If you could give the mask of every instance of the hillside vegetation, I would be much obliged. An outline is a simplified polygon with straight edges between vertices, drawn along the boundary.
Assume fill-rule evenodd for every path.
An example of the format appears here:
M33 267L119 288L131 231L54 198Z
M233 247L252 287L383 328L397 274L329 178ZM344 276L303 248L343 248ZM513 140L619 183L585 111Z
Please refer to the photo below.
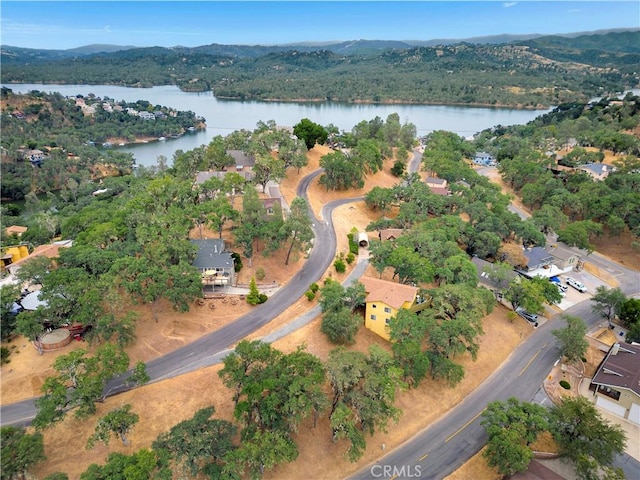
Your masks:
M187 91L213 91L217 97L244 100L320 101L480 105L540 108L572 101L585 101L594 96L616 92L638 85L636 68L640 61L640 32L613 32L605 35L591 35L574 38L546 37L507 44L483 44L460 43L450 45L410 47L400 43L360 42L356 48L341 44L319 48L310 46L282 47L249 47L212 45L193 48L179 47L172 48L152 47L69 57L59 51L43 51L4 47L2 51L2 82L21 82L111 84L140 87L174 84Z

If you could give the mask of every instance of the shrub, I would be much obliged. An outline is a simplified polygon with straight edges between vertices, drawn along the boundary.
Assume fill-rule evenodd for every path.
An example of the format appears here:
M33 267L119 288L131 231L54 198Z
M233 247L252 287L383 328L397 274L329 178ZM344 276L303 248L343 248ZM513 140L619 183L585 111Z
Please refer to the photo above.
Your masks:
M259 304L265 303L268 299L268 297L267 295L263 293L259 293L258 296Z
M355 254L356 256L359 252L359 248L356 236L358 234L353 232L348 234L347 233L349 247L349 251Z
M319 285L315 282L310 285L309 290L315 293L319 290Z
M260 281L264 280L266 274L263 268L262 267L258 267L260 268L257 268L255 274L257 279Z
M264 302L260 302L260 293L257 287L254 276L252 277L250 283L249 289L249 293L247 296L246 301L251 305L257 305Z
M352 252L349 252L347 255L345 261L346 259L347 264L351 265L354 262L356 257L355 256Z
M405 171L405 164L406 163L401 160L396 160L394 163L392 169L391 167L391 172L394 176L398 177L402 177L404 175Z
M0 348L0 364L2 365L10 363L10 359L9 359L11 351L8 347L4 346Z
M236 273L240 272L243 267L243 263L240 254L236 253L237 252L232 252L231 255L233 259L234 257L234 270Z
M344 261L340 258L339 258L335 260L334 265L335 268L337 273L344 273L346 270L346 265Z
M305 292L305 295L309 301L313 301L314 300L316 295L314 291L309 290Z
M571 387L569 383L570 382L564 381L566 380L561 380L559 383L563 388L569 390Z

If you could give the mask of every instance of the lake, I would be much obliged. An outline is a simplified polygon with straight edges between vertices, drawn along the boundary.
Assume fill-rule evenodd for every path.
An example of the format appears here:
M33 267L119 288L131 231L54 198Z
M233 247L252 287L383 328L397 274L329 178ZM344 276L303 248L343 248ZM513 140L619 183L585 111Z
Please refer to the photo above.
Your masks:
M206 130L162 142L120 147L114 147L133 154L138 164L147 166L156 164L158 156L164 155L171 164L175 150L187 151L209 142L217 135L224 136L236 130L254 130L259 121L273 120L280 126L292 127L305 117L323 126L333 124L341 130L348 131L363 120L368 121L378 117L384 120L392 113L397 113L402 123L408 122L415 125L419 136L425 135L435 130L448 130L467 137L485 129L499 125L505 126L525 123L550 110L531 110L454 106L355 104L328 102L315 103L239 101L217 99L211 92L196 93L182 92L177 86L160 86L149 88L133 88L105 85L6 84L14 93L26 93L32 90L48 92L58 92L66 96L93 94L102 98L108 97L116 101L134 102L138 100L146 100L155 105L167 106L183 111L191 111L206 119Z

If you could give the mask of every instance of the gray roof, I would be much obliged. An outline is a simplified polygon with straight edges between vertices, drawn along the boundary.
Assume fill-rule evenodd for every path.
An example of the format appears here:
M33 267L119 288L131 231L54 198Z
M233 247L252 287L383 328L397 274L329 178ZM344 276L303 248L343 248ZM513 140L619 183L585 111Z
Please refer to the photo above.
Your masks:
M512 270L508 271L505 279L500 282L494 281L486 272L487 267L491 267L493 265L492 263L474 256L470 259L476 266L480 283L492 288L497 289L501 289L506 288L513 278L518 276L516 272Z
M37 290L25 296L20 302L23 308L26 310L32 311L37 309L40 306L46 307L47 303L39 299L41 291Z
M207 239L203 240L189 240L193 243L198 246L198 251L192 265L200 269L227 268L233 268L234 264L234 260L230 252L226 251L224 241L223 239Z
M578 257L578 255L572 251L567 248L565 244L557 244L553 246L546 245L545 250L552 256L562 260L566 260L572 257Z
M447 183L446 179L439 178L435 177L426 177L425 182L426 183L430 183L438 185L444 185Z
M537 246L530 249L525 249L523 253L528 260L527 265L529 269L536 268L540 266L552 263L555 258L547 252L544 248Z
M613 166L602 163L590 163L588 164L581 165L576 168L590 171L597 175L601 175L605 173L613 171Z
M256 160L254 156L247 155L243 151L239 150L228 150L227 153L234 158L236 165L249 166L253 166Z
M230 172L224 171L203 171L201 172L197 172L195 182L196 185L200 185L209 179L214 177L222 179ZM252 172L239 171L235 172L236 173L245 178L246 181L251 181L254 176Z

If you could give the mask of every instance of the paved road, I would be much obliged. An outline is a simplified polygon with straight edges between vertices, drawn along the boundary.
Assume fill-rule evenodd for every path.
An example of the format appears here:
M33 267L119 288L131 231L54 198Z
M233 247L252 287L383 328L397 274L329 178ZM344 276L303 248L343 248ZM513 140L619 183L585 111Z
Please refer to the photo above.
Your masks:
M353 475L350 479L395 478L412 478L439 479L449 475L480 450L488 439L481 423L480 415L489 402L497 400L503 401L513 396L525 401L534 401L546 376L560 356L551 330L564 327L558 314L525 340L498 370L493 373L485 382L455 408L451 410L440 420L421 432L387 455ZM591 327L603 320L593 313L589 302L581 302L563 313L582 317ZM618 458L616 465L622 466L628 479L640 479L640 463L627 455L623 455Z
M323 221L318 221L310 208L310 217L314 223L315 239L312 251L303 268L266 302L231 323L180 348L147 363L147 371L153 382L173 377L215 364L221 361L233 345L266 324L285 310L302 296L310 284L319 279L333 261L336 249L336 238L333 226L330 221L333 210L338 206L362 199L362 197L343 199L331 202L324 206L322 212ZM27 425L35 414L35 397L24 401L0 407L0 421L2 425ZM123 380L131 374L129 372L108 382L105 391L109 396L131 389ZM313 179L322 171L318 169L301 180L296 193L306 198L306 190Z
M480 415L489 402L497 400L503 401L513 396L525 401L532 401L543 396L540 392L543 380L559 357L555 339L550 332L564 326L558 313L539 328L520 345L500 368L495 372L477 389L436 423L421 432L382 458L353 475L350 479L394 478L421 478L436 479L445 477L458 468L482 448L488 439L480 422ZM640 273L622 266L599 254L593 252L587 260L613 275L617 280L621 289L629 296L637 295L640 290ZM604 320L591 311L591 301L585 300L562 312L580 317L591 327ZM617 457L615 465L622 467L628 479L640 479L640 462L625 454ZM513 209L517 213L526 218L526 213ZM583 256L586 252L579 251Z

